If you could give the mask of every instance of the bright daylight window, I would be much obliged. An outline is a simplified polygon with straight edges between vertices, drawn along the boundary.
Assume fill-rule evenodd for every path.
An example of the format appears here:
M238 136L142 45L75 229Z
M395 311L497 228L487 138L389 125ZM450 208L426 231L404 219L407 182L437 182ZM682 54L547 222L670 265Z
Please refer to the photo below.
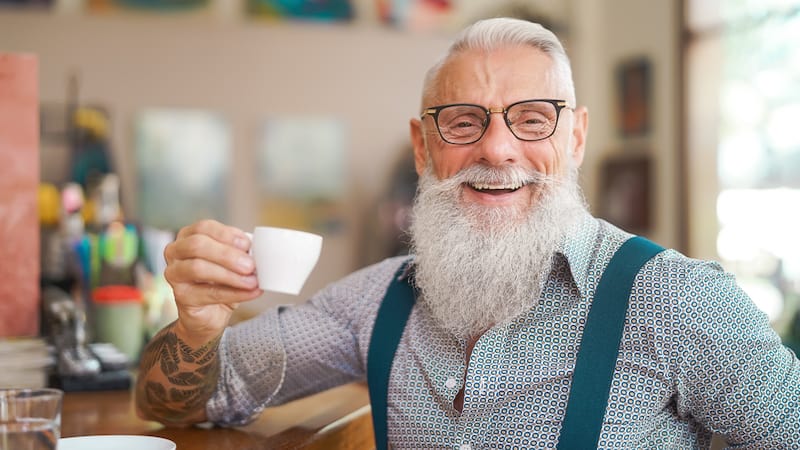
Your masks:
M716 214L719 225L716 247L720 259L729 271L735 273L740 283L762 310L768 314L773 324L788 345L800 350L800 318L797 314L800 290L800 0L719 0L718 5L722 26L718 28L722 61L719 101L717 163L719 193L716 199Z

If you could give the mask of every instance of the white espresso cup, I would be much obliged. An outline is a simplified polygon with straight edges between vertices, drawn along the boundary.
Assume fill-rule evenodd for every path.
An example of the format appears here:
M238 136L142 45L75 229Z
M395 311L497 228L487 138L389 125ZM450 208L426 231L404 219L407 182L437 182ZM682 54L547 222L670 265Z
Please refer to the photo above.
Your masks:
M315 266L319 258L322 245L322 236L302 231L283 228L261 226L255 228L252 234L248 233L251 239L251 246L250 253L255 261L257 278L260 289L289 294L297 295Z

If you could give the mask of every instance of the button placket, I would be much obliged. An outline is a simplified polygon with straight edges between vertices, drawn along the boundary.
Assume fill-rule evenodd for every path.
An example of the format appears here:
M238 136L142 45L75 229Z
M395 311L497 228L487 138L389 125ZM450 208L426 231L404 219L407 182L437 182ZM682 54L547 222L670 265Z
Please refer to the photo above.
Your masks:
M508 326L493 328L480 337L473 349L464 383L465 395L464 410L459 422L463 427L465 440L470 441L468 448L472 449L485 448L485 441L492 426L491 421L484 420L488 411L493 411L493 405L498 395L505 387L498 384L499 378L508 371L504 366L507 362L508 356L506 345L508 337Z

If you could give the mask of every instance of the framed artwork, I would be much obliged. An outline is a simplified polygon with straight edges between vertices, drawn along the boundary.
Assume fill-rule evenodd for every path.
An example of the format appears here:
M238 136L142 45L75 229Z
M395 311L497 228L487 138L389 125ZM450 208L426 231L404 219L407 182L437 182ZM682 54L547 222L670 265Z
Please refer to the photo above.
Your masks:
M376 9L381 22L401 29L413 31L422 31L444 29L448 21L452 19L455 9L454 0L376 0Z
M350 0L319 0L315 1L295 0L246 0L247 12L250 17L273 19L287 19L321 21L348 21L354 18L354 10Z
M651 229L651 213L650 202L652 186L651 177L651 159L648 155L613 156L605 160L601 165L599 216L613 224L627 231L635 233L645 233Z
M48 7L52 6L53 0L0 0L0 7L3 7L5 5L9 5L13 7L30 7L34 8L43 7Z
M644 136L650 131L651 123L651 64L649 58L639 57L622 62L616 70L617 90L617 118L619 131L624 136Z
M139 114L136 121L136 160L138 168L138 187L139 219L150 226L170 230L176 230L197 220L208 218L225 221L227 217L229 170L231 161L232 139L228 123L218 114L212 111L184 109L148 109Z
M209 0L87 0L88 9L92 12L105 12L119 10L135 10L164 12L183 11L198 10L207 8L209 4Z

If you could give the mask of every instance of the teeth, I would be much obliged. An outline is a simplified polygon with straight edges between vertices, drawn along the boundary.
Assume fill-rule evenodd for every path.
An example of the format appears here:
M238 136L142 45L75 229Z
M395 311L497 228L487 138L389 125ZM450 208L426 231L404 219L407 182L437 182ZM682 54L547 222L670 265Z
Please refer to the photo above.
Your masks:
M500 185L480 184L470 183L471 187L477 190L515 190L520 188L524 185L521 183L506 185Z

